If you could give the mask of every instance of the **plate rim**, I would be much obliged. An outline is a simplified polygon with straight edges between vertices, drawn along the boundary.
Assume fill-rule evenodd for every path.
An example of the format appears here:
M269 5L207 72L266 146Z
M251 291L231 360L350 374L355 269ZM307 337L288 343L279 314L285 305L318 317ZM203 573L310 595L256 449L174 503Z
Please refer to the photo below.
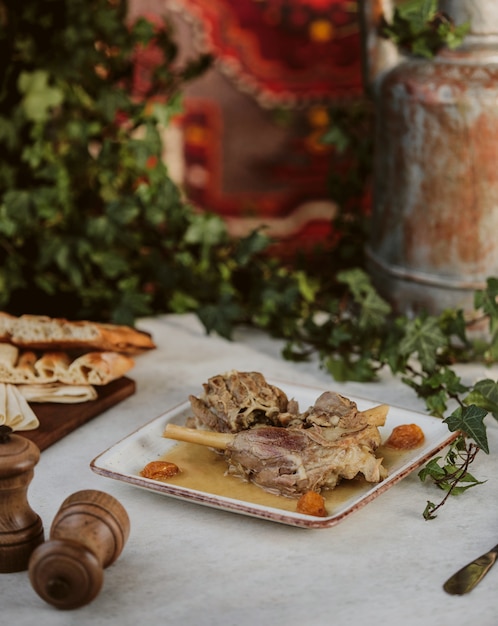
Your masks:
M313 529L331 528L359 510L398 483L437 454L441 450L452 443L458 437L458 432L448 431L448 435L440 440L423 454L402 465L392 476L374 485L344 509L325 517L318 517L259 504L185 487L157 481L114 470L102 465L105 457L141 432L149 429L157 422L168 418L172 419L190 407L190 402L187 400L177 403L140 426L105 449L90 461L90 469L98 475L156 493L186 502L191 502L212 508L302 528ZM299 390L304 390L322 393L328 389L318 386L291 382L268 377L266 382ZM387 402L390 408L419 416L425 420L430 419L438 420L439 418ZM355 395L346 396L354 402L360 401L374 405L380 404L378 401Z

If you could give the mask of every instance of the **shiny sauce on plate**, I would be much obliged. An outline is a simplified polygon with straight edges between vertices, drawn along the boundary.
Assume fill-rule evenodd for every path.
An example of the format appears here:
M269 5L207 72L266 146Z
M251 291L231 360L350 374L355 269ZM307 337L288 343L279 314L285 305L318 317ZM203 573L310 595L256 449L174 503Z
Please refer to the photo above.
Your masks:
M211 494L239 500L259 505L296 512L297 499L276 495L268 492L256 485L236 476L226 474L227 466L225 458L220 454L205 446L183 442L175 444L161 459L173 463L179 467L180 472L173 477L161 479L162 482ZM325 505L328 515L333 515L336 509L353 498L359 496L373 486L360 477L352 480L343 480L334 490L322 490L325 501ZM388 471L400 462L406 451L397 451L379 447L377 456L384 458L384 465Z

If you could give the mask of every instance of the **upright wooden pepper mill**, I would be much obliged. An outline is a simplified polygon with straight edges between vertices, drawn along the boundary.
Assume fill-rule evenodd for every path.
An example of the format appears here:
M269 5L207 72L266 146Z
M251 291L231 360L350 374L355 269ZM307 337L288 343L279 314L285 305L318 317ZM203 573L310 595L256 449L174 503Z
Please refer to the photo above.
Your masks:
M32 553L44 540L43 524L40 518L30 507L27 497L27 491L34 474L34 468L40 457L40 450L35 444L24 437L14 434L11 428L6 425L0 425L0 572L5 573L26 570Z
M29 562L29 577L34 590L47 602L60 609L74 609L89 603L98 595L103 583L103 569L112 564L119 556L129 536L130 525L127 512L115 498L103 492L92 490L84 490L73 494L63 502L52 523L49 540L34 551Z

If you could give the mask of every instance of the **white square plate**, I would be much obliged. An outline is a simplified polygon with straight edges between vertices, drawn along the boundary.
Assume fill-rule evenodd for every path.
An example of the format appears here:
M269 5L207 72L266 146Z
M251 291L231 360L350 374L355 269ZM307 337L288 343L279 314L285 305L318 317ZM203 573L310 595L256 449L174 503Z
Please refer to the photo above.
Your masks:
M387 490L423 464L456 438L457 434L450 432L442 420L417 412L391 406L384 426L379 429L384 443L395 426L415 423L425 432L424 444L413 450L386 455L384 463L388 470L388 478L377 484L370 484L363 481L344 481L326 496L327 517L318 517L297 513L295 509L296 500L272 495L233 476L221 477L214 489L205 487L202 482L189 487L187 471L185 480L181 483L159 481L141 477L140 472L147 463L156 460L168 460L168 453L173 455L175 446L190 446L190 455L199 454L200 474L205 475L214 470L213 460L209 465L205 458L206 453L202 447L194 444L179 444L162 436L167 422L183 425L190 412L190 403L186 402L167 411L114 445L91 461L90 466L93 471L103 476L172 497L212 507L299 527L310 528L324 528L333 526ZM269 381L284 391L288 397L296 399L302 412L312 405L324 389L289 384L276 381ZM357 404L359 411L371 408L378 403L349 396Z

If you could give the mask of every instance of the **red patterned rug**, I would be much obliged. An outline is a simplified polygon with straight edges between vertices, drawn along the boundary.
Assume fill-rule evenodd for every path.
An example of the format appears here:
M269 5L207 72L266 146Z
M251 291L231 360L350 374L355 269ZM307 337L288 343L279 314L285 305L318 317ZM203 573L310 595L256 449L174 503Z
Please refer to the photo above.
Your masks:
M342 159L320 141L330 123L327 106L332 103L347 103L362 96L360 38L357 2L345 0L169 0L135 0L135 9L163 15L168 10L178 30L181 53L187 57L200 51L210 52L215 58L215 66L186 89L181 127L183 138L183 185L190 200L202 209L213 211L223 216L232 234L243 235L263 223L269 234L278 239L282 253L308 249L326 241L331 235L331 221L338 209L327 188L327 174L331 167L344 167Z
M291 104L356 96L362 92L358 10L356 1L347 0L176 0L178 4L198 20L200 39L205 50L215 53L220 67L234 79L240 87L252 93L265 105Z

